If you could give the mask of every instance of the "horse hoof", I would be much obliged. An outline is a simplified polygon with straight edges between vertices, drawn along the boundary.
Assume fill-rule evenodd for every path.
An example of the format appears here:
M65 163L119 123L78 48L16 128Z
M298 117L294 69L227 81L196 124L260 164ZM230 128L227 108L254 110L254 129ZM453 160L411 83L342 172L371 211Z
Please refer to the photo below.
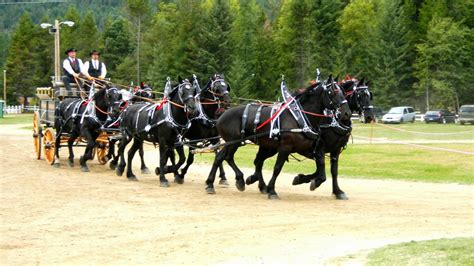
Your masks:
M268 199L273 200L279 200L280 199L278 195L276 193L274 194L268 194Z
M215 189L212 187L207 187L206 190L207 194L216 194Z
M156 175L160 175L160 171L161 172L159 167L156 167L155 169L155 173Z
M229 186L229 184L227 180L225 179L220 179L219 182L220 187L221 186L225 186L225 187Z
M89 168L86 166L81 166L81 171L84 172L89 172Z
M55 163L54 162L53 167L58 168L60 168L60 163Z
M117 166L117 163L113 161L112 160L109 164L109 168L112 170L115 170Z
M142 174L150 174L151 173L149 169L146 167L144 168L142 168L141 171Z
M139 180L135 177L137 176L131 176L127 177L127 180L130 181L137 181Z
M334 194L337 200L347 200L349 199L346 195L345 193L340 193L338 194Z
M106 155L104 158L105 161L107 162L112 158L108 155Z
M184 182L184 178L182 178L179 176L175 176L174 181L175 183L179 184L183 184Z
M118 176L122 176L124 171L124 170L119 168L118 166L116 169L116 175Z
M242 192L245 191L245 184L243 180L240 181L239 179L237 182L236 180L236 186L238 190Z
M259 187L260 193L263 194L267 194L267 187L265 186L263 187Z
M167 181L164 181L160 182L160 187L170 187L169 182Z
M252 175L248 177L245 182L247 185L250 185L256 182L257 180L258 182L258 178L254 175Z
M74 162L72 161L68 161L68 166L72 168L73 166L74 168Z
M308 183L308 180L303 179L307 176L300 174L298 174L298 175L294 177L292 184L293 185L299 185L304 183Z

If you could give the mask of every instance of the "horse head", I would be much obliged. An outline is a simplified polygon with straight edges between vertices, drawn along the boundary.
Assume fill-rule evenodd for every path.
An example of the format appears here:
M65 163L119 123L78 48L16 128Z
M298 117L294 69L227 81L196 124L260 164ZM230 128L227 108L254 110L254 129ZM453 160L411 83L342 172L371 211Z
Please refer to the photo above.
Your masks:
M218 108L216 111L216 115L217 117L221 115L226 109L230 108L231 103L231 99L229 93L231 89L229 84L225 81L225 78L223 74L214 74L210 79L209 84L207 87L208 91L213 95L214 99L214 100L218 102Z
M178 86L172 91L176 91L176 94L175 94L178 98L181 104L183 105L184 111L188 117L192 117L196 116L197 112L196 104L195 101L196 89L191 83L188 79L183 79L179 76L178 78L179 82ZM172 94L171 92L170 97L171 99L173 92Z

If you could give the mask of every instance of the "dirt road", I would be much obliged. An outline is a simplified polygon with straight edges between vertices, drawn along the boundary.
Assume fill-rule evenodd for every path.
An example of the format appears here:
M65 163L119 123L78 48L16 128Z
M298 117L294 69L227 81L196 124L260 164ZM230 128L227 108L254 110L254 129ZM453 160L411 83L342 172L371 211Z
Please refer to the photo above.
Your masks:
M351 199L347 201L336 201L330 194L330 181L312 193L307 186L291 187L292 175L282 175L277 185L281 200L273 201L258 193L255 186L247 187L246 192L238 192L233 184L227 188L218 187L216 196L204 193L204 181L209 169L207 165L193 165L184 185L172 184L171 188L160 188L156 175L139 175L140 182L129 182L96 162L90 162L90 173L81 173L79 167L69 168L64 161L66 149L62 150L63 166L58 170L34 158L31 133L14 126L2 126L0 131L0 263L4 265L18 264L119 264L207 264L232 265L290 263L295 265L321 263L332 257L397 242L447 237L474 236L474 186L454 184L436 184L416 182L385 181L341 178L340 184ZM149 166L156 166L158 152L150 150L145 153ZM250 174L251 170L246 168L245 173Z

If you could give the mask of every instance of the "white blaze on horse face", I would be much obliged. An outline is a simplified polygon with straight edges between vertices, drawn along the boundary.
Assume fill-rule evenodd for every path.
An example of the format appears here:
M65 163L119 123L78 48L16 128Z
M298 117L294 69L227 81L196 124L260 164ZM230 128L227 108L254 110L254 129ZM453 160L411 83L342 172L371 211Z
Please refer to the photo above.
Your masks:
M219 83L223 86L225 86L225 82L223 81L222 81Z
M187 89L190 89L192 87L189 85L185 85L186 90Z

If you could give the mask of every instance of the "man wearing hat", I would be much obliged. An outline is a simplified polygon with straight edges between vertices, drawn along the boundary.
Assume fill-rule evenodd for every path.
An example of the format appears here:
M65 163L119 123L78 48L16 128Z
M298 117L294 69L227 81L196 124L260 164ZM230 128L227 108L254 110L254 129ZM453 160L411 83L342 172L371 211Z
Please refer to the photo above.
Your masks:
M76 78L78 78L81 73L89 79L91 79L90 75L87 73L87 69L85 69L81 59L76 58L76 54L77 50L73 48L68 48L65 53L68 57L63 61L63 67L64 75L62 79L65 87L69 91L71 91L70 83L76 83ZM81 86L80 80L77 80Z
M102 79L104 79L107 73L106 67L104 63L100 61L99 62L100 52L96 51L97 50L93 50L90 52L91 60L86 62L84 65L84 67L87 71L89 75L95 78Z

